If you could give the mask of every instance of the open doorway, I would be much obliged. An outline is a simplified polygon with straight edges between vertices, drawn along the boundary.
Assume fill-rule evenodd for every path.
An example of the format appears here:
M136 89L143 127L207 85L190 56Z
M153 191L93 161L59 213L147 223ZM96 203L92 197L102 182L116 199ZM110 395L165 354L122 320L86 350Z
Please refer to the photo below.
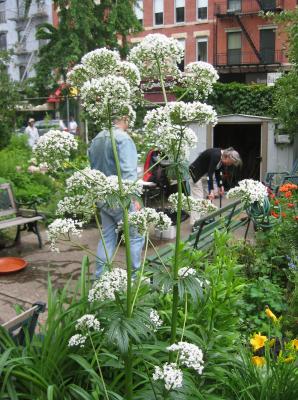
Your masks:
M241 169L229 168L226 173L227 188L235 186L239 180L249 178L259 180L260 176L261 148L261 124L218 124L214 129L213 146L222 148L223 149L232 146L238 151L243 161L243 165Z

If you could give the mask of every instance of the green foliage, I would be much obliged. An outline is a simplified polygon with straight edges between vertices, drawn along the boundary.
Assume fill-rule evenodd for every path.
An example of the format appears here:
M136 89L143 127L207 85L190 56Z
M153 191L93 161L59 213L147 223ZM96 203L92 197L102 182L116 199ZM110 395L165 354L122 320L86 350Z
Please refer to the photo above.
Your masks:
M19 99L18 86L16 83L11 80L7 72L7 65L10 61L10 54L5 51L0 51L0 94L1 92L0 101L0 116L1 114L0 123L0 149L5 147L9 143L10 136L13 131L15 126L16 114L16 106Z
M252 115L265 116L272 117L272 109L274 89L263 84L256 84L250 85L234 82L232 83L218 83L214 84L214 90L207 100L207 103L213 106L219 115L228 114L235 114L233 113ZM176 90L176 96L179 98L186 89L178 88ZM183 98L184 101L191 101L193 100L191 96L186 94Z
M127 35L140 30L141 27L134 13L133 2L127 0L123 1L107 0L103 0L97 6L93 0L86 0L84 1L72 0L66 3L65 0L55 0L54 3L59 10L59 24L57 28L48 23L41 24L36 35L38 39L47 39L49 43L40 49L40 60L36 66L37 76L35 82L40 94L44 95L44 90L48 91L57 85L58 78L62 75L65 81L68 70L75 64L78 63L84 54L94 49L106 46L110 48L120 48L122 55L126 55L128 50L126 39ZM120 47L117 40L117 33L122 37L122 44ZM56 74L52 73L56 70Z

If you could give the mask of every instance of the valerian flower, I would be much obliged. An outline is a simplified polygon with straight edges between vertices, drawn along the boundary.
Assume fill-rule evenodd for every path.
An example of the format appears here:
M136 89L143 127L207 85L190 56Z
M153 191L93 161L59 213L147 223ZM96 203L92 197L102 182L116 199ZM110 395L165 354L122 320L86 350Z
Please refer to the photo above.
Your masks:
M252 179L244 179L238 183L238 186L229 190L227 194L227 198L240 198L243 203L247 206L255 203L256 202L263 206L264 200L268 195L267 187L260 182Z
M211 64L201 61L197 62L193 62L186 65L183 76L181 80L182 85L187 87L189 92L193 93L195 99L205 98L211 93L213 88L213 84L220 78L217 72Z
M163 380L165 385L165 389L169 391L172 390L182 387L183 379L183 374L176 363L165 363L162 367L156 366L155 365L155 370L152 376L153 380L155 381L159 380Z
M115 300L115 293L123 292L127 287L127 272L120 268L114 268L114 270L103 273L100 277L95 283L93 287L89 292L88 297L89 302L109 300Z
M204 368L203 353L201 349L197 346L193 344L186 342L178 342L177 344L173 344L166 349L169 351L174 352L178 352L179 360L180 364L193 369L199 374L202 374L203 368Z
M250 339L250 343L252 346L254 351L260 350L259 349L264 347L265 343L268 339L267 336L263 336L259 333L255 333L253 337Z
M46 163L48 168L54 170L58 168L61 168L65 161L68 161L72 153L77 149L78 145L77 141L72 134L64 131L54 130L50 130L39 138L36 144L33 149L34 156L38 163Z
M162 326L163 325L163 321L160 317L158 313L155 309L151 309L150 312L149 317L154 328L154 332L156 332L158 328Z
M76 330L79 330L84 332L87 331L93 330L99 332L102 330L100 326L100 322L98 320L94 315L90 314L85 314L85 315L78 319L76 324L75 326Z
M200 217L201 217L207 214L216 210L218 208L213 204L212 204L210 200L204 199L194 199L193 197L182 194L182 208L186 211L191 212L189 211L194 211L198 212ZM169 196L168 201L173 209L176 210L178 205L178 194L176 193Z
M82 229L82 222L68 218L64 219L58 218L51 223L48 227L48 231L47 232L51 250L59 252L59 248L57 246L57 241L61 240L70 241L72 236L81 237Z
M101 49L96 49L88 53L83 56L81 61L88 75L89 79L95 78L104 77L110 74L113 74L118 65L121 61L119 52L115 50L111 50L106 48L99 48Z
M142 235L149 231L150 228L155 228L161 230L159 231L164 231L168 229L172 225L172 221L167 215L162 212L158 212L154 209L150 208L142 208L141 210L134 212L129 213L128 219L130 226L134 226L138 231ZM121 221L120 226L123 225Z
M252 357L252 362L255 366L259 367L263 367L266 363L265 357L255 356Z
M71 347L77 346L80 347L84 347L87 337L81 334L75 334L69 339L68 346Z
M176 39L160 34L149 34L137 45L131 49L129 56L129 60L136 64L140 71L143 78L153 78L161 76L164 77L168 76L175 77L180 77L180 72L178 66L184 55L184 49Z

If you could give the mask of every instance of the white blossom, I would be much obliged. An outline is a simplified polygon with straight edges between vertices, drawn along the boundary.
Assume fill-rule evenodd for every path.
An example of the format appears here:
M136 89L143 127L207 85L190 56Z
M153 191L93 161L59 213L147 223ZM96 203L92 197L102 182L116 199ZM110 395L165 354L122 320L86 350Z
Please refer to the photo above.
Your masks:
M213 88L213 84L219 79L218 73L211 64L201 61L196 62L192 62L186 66L184 72L183 77L181 80L182 85L187 87L188 91L193 93L195 99L201 98L205 98L211 93Z
M75 326L76 330L79 330L83 331L92 329L95 331L101 331L100 323L96 317L94 315L90 314L86 314L79 319L78 319L76 324Z
M67 73L67 82L71 85L76 88L81 88L81 87L89 78L88 72L87 71L84 65L79 64L73 67L73 69Z
M182 194L182 209L188 212L195 211L199 214L199 218L211 212L216 211L217 207L209 200L205 199L194 199L193 197ZM171 205L174 210L176 210L178 205L178 195L179 194L175 193L169 196L168 201Z
M179 277L184 278L188 276L192 276L196 275L197 271L195 269L188 267L183 267L179 269L178 274Z
M129 213L128 220L130 226L135 226L138 232L142 235L147 232L153 227L162 231L167 230L172 225L172 221L167 215L162 212L158 212L154 209L150 208L142 208L141 210L134 212ZM118 225L122 226L122 222Z
M71 153L77 149L78 143L72 134L64 131L54 130L50 130L38 139L37 144L33 147L33 152L36 159L39 163L46 163L49 168L54 170L61 167L64 162L69 160Z
M167 76L176 77L180 76L180 72L177 65L180 63L184 56L184 50L179 41L171 37L168 37L162 34L149 34L137 45L131 49L129 56L129 60L136 64L140 71L143 78L148 78L157 77L161 73L163 77Z
M94 78L105 77L110 74L113 74L115 70L120 62L120 55L118 51L105 48L99 48L101 49L96 49L88 53L83 56L81 61L86 70L87 73L90 79Z
M161 380L163 380L165 385L165 389L169 391L172 390L182 387L183 379L183 374L176 363L165 363L162 367L156 366L153 374L152 377L154 381Z
M115 300L115 292L123 292L127 287L127 273L124 269L117 268L112 269L114 270L103 273L100 277L95 283L93 287L89 292L88 297L88 301L92 303L93 302L99 300L99 301L108 300Z
M258 181L251 179L244 179L238 183L238 186L229 190L227 194L227 198L241 198L241 201L247 206L248 206L256 202L263 206L264 200L268 195L267 189L265 185Z
M185 342L178 342L178 344L173 344L166 349L169 351L175 352L175 351L179 352L179 362L186 367L194 369L198 374L202 374L203 368L204 368L203 353L201 349L196 345Z
M59 248L57 246L57 240L70 240L72 236L81 237L82 230L79 228L82 228L82 222L68 218L69 219L64 219L58 218L51 223L48 228L47 235L48 233L48 239L50 242L50 246L51 250L59 252Z
M82 335L83 334L75 334L69 339L68 346L71 347L78 346L83 348L86 341L87 337Z
M160 317L158 313L155 309L151 309L150 312L149 317L154 328L154 332L156 332L158 328L162 326L163 325L163 321Z
M81 89L81 96L82 104L86 111L92 119L98 123L104 124L107 126L109 117L112 119L126 115L130 117L130 124L133 125L135 118L135 113L132 108L131 90L127 80L122 77L111 75L100 78L92 78L91 80L84 83Z

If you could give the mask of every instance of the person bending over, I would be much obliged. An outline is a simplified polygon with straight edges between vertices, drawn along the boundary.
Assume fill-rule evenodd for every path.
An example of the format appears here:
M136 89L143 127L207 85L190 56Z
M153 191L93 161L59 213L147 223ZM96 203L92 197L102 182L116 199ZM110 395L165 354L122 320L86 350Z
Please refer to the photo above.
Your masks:
M219 189L220 195L224 195L224 189L221 175L224 166L242 166L242 161L240 155L232 146L223 150L219 148L211 148L204 151L197 157L189 167L190 177L190 184L191 196L197 199L201 199L205 198L204 193L203 180L202 178L207 174L208 192L208 197L211 201L215 198L213 182L213 175L215 174L216 181ZM190 222L192 226L199 217L198 212L192 212Z

